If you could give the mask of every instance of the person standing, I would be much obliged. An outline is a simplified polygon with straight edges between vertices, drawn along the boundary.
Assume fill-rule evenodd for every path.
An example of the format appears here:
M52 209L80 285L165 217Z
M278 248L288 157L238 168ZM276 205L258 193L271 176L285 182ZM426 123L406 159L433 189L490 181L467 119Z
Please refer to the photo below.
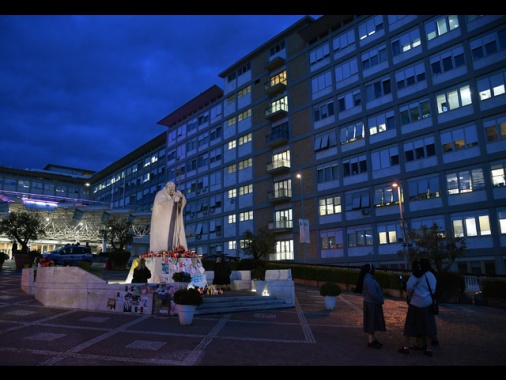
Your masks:
M156 253L160 251L169 251L174 250L177 246L182 246L187 249L186 231L184 225L183 210L187 202L185 197L179 190L175 191L175 182L168 182L165 187L156 194L152 210L150 237L150 251Z
M230 290L230 280L231 270L227 261L223 261L221 257L217 257L214 267L214 272L213 285L218 285L218 288L223 289Z
M14 259L14 254L16 254L18 249L18 245L16 240L14 240L12 244L12 254L11 258Z
M146 283L149 281L147 280L151 278L151 271L147 267L145 263L145 258L140 258L139 263L135 268L133 272L132 283Z
M364 295L363 302L363 331L368 334L368 347L379 349L384 345L376 339L375 334L377 331L386 332L386 327L383 310L384 298L381 287L374 277L375 271L373 264L369 263L362 266L357 284L355 289L355 293L360 293Z
M425 338L425 349L422 350L425 356L433 357L432 346L432 340L437 337L437 328L435 318L431 311L432 297L429 290L429 285L433 294L435 294L437 282L436 278L432 272L430 263L428 259L421 259L419 262L419 277L414 273L408 280L406 284L406 291L411 300L408 309L403 332L405 343L398 351L403 354L409 354L410 350L409 342L411 337L417 337L421 336Z

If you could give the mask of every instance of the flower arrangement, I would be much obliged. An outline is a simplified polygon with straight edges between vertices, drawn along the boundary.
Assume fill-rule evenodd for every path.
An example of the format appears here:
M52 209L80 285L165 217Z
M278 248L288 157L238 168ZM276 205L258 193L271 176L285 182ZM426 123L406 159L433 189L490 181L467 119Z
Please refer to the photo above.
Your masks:
M159 251L156 253L152 252L140 254L139 257L147 259L153 257L159 257L182 258L198 258L198 255L193 251L187 250L184 246L180 245L173 250L165 251Z
M198 306L203 303L203 298L201 293L198 288L182 288L177 290L174 294L174 303L182 305L193 305Z
M218 295L223 294L223 290L221 289L216 288L209 286L210 287L206 287L205 291L207 295Z
M56 265L55 261L45 258L41 258L39 261L40 268L41 267L56 266Z
M186 272L182 271L177 271L179 272L174 272L172 278L174 282L183 282L187 283L191 282L192 278L190 274Z

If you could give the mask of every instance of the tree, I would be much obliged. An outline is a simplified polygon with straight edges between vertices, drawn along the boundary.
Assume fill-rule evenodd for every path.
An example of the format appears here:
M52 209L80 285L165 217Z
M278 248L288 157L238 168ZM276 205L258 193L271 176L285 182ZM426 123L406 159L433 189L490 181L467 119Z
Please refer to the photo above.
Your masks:
M111 217L105 224L105 228L99 231L106 241L109 241L112 246L114 251L120 251L125 250L125 247L133 243L132 222L128 221L128 219L116 217Z
M0 221L0 234L5 234L10 239L15 239L20 244L22 253L29 253L29 249L28 242L31 240L36 240L45 235L45 231L42 219L41 219L37 213L19 212L11 212L8 216Z
M243 251L246 256L252 256L254 260L259 260L263 258L267 258L269 254L276 252L276 241L275 234L266 226L262 226L257 229L257 233L256 235L250 230L246 230L243 235L244 241L244 247L240 249Z
M413 243L408 245L407 252L410 262L424 258L429 259L434 265L434 269L439 273L448 271L457 258L463 257L467 247L466 238L449 235L439 227L436 222L430 227L422 225L420 230L409 231L408 240ZM402 250L398 251L398 255L404 255L404 251Z

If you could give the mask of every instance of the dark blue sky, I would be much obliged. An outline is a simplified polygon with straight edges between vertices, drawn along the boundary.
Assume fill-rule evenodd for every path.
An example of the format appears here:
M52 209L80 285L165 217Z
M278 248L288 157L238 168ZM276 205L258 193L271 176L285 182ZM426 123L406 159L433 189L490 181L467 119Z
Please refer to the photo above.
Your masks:
M0 155L0 166L22 169L43 169L48 163L99 171L167 130L157 122L214 84L223 88L223 83L218 74L244 56L301 19L304 15L191 15L187 16L95 15L0 15L0 118L1 122Z

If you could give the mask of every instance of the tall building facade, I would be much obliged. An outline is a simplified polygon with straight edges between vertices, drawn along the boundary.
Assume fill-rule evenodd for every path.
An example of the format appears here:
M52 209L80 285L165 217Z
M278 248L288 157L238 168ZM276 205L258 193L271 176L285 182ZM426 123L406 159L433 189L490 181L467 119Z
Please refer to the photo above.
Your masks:
M506 192L504 173L506 162L505 84L506 28L504 16L442 15L438 16L400 15L364 15L360 16L324 16L318 19L304 18L219 74L223 81L223 97L205 107L193 110L186 108L187 117L167 117L159 123L168 126L167 145L167 178L177 183L187 196L186 225L189 244L200 253L223 252L239 256L244 232L265 225L277 234L277 251L270 259L357 265L370 261L383 267L402 268L406 265L402 252L407 231L436 223L448 233L465 237L469 246L466 256L455 263L454 271L505 274L506 218Z

